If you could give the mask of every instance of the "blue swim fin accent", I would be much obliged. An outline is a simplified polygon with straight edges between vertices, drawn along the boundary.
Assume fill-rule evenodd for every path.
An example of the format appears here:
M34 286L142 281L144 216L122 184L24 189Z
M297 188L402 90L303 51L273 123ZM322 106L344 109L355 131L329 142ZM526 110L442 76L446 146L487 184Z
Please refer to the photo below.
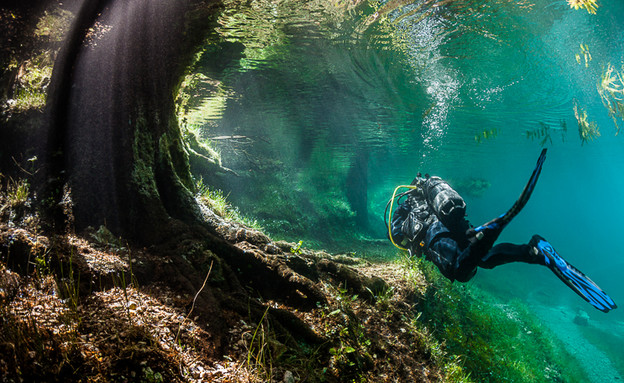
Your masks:
M550 243L538 235L534 235L531 241L530 245L535 247L544 258L545 264L567 285L580 296L599 310L605 312L617 308L615 302L595 283L590 278L563 259L556 251Z
M544 148L539 157L535 168L532 174L519 197L514 204L507 212L476 228L470 229L467 233L469 237L474 237L478 238L478 233L483 232L488 229L491 230L496 230L500 233L505 226L522 210L530 198L533 191L536 185L546 157L547 149Z

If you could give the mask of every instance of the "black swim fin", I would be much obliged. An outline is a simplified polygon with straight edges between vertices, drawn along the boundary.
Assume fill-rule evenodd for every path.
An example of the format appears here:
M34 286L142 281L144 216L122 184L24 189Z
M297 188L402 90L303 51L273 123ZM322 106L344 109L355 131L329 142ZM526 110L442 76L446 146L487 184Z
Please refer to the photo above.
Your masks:
M545 264L567 285L580 296L600 311L607 312L618 307L614 301L595 283L590 278L563 259L556 251L550 243L538 235L534 235L529 244L537 250L544 258Z
M479 239L489 231L493 231L497 237L500 232L524 207L528 201L536 185L546 157L547 149L544 148L539 157L535 168L528 182L525 186L520 196L509 210L500 216L476 228L472 228L468 230L467 234L469 238Z

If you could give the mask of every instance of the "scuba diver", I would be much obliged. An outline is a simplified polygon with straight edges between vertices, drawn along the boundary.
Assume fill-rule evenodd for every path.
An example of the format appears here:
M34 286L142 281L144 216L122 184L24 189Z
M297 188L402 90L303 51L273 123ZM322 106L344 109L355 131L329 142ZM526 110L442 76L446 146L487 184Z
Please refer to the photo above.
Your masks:
M546 156L546 149L544 149L531 176L520 197L508 212L474 229L465 217L466 205L462 197L441 178L418 174L411 184L398 186L387 206L385 216L390 206L391 215L386 222L389 240L400 249L408 251L411 256L425 255L425 259L434 263L445 277L452 281L467 282L475 275L478 267L490 269L503 264L514 262L521 262L546 266L576 293L599 310L606 312L617 307L613 300L583 273L563 259L555 250L551 244L539 235L534 235L528 243L519 245L508 243L494 244L504 228L520 211L528 201L534 189ZM393 204L397 197L398 208L392 213ZM408 191L398 194L399 188L408 188ZM402 203L401 197L407 197Z

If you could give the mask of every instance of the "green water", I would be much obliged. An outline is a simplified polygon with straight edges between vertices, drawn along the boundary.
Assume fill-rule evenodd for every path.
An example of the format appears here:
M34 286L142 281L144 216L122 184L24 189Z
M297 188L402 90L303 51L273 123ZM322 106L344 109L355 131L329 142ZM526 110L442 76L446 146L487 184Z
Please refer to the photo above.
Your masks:
M383 209L395 185L409 183L417 171L443 176L463 190L472 224L480 224L510 208L528 178L543 145L550 150L538 185L528 205L503 233L500 240L524 244L536 232L548 239L563 257L590 276L619 304L624 306L624 246L621 233L624 217L624 143L597 92L597 85L609 62L621 73L624 56L624 3L618 0L602 0L596 15L570 8L565 1L475 1L445 3L417 2L398 7L388 3L360 5L255 1L221 16L217 33L198 62L196 72L205 75L191 94L189 120L205 139L234 134L245 138L215 140L225 163L239 175L223 179L219 185L242 210L251 214L273 235L295 241L301 239L322 247L344 247L346 242L361 250L373 242L378 248L384 237ZM489 271L480 271L472 282L504 300L519 298L526 302L580 358L594 382L612 382L624 377L624 351L613 345L624 338L624 315L621 309L603 315L566 288L548 269L525 265L509 265ZM595 121L602 135L591 142L581 142L573 105L588 111L588 120ZM584 328L570 323L579 310L589 313L591 326ZM477 179L486 189L471 187L468 181ZM580 44L587 45L591 57L586 59ZM394 254L389 244L383 242L388 254Z

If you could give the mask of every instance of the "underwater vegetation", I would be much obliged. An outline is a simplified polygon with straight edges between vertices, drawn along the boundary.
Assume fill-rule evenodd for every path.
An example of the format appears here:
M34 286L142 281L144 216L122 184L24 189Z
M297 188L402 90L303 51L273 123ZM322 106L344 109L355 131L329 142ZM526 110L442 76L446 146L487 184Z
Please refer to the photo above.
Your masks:
M539 126L533 129L525 131L526 137L532 140L540 140L540 145L545 146L548 141L551 145L553 142L551 134L560 134L562 142L565 142L565 135L567 132L567 126L566 121L562 120L559 126L555 126L549 125L543 122L539 122Z
M0 72L0 83L2 87L8 85L7 89L2 89L0 93L7 98L2 106L12 113L22 113L30 110L41 109L45 104L48 87L52 73L52 68L60 42L65 34L72 16L71 12L55 7L49 7L34 26L23 24L20 16L9 12L0 14L0 22L6 22L6 19L11 19L11 23L15 23L14 28L22 28L28 31L28 39L14 36L8 25L9 31L5 31L8 42L10 52L6 60L0 59L0 66L4 68Z
M429 262L418 259L412 262L414 267L424 274L429 285L416 306L421 313L419 320L432 331L433 335L445 344L446 351L459 357L463 371L469 374L471 381L480 382L583 382L588 381L584 372L573 357L550 331L543 327L538 320L525 305L518 301L500 302L478 289L469 285L454 284L445 279Z
M475 135L475 142L480 143L484 140L486 140L494 138L498 135L498 129L494 128L495 129L485 129L479 133Z
M618 120L624 120L624 82L621 71L619 72L610 64L608 64L602 75L597 88L602 101L615 125L617 135L620 129L618 124Z
M596 14L596 11L598 7L597 0L567 0L570 7L578 10L579 9L583 9L587 10L588 13L592 14Z
M253 175L246 176L247 181L254 185L254 193L249 193L236 187L232 188L231 200L238 205L247 206L245 211L252 217L269 233L276 238L296 242L302 240L308 246L314 246L329 249L339 246L341 248L351 248L347 245L352 243L354 238L362 231L362 227L356 224L356 216L336 185L327 186L326 192L320 192L315 189L313 184L306 186L304 182L292 179L280 164L265 164L267 169L274 169L275 173L267 172L258 172ZM311 177L308 173L304 179Z
M580 53L576 54L576 60L580 65L583 61L585 68L589 67L589 63L592 59L591 52L590 54L588 46L584 44L580 44Z
M211 188L204 184L203 180L201 178L196 181L196 198L202 203L211 209L212 212L229 221L233 221L242 223L251 228L259 230L262 229L256 220L250 219L240 213L239 209L231 205L228 201L228 195L224 195L223 191L213 188Z
M574 107L574 113L578 123L578 130L579 136L581 140L581 145L587 142L591 141L600 136L599 129L595 121L588 121L588 116L586 111L578 106L578 104L575 100Z

